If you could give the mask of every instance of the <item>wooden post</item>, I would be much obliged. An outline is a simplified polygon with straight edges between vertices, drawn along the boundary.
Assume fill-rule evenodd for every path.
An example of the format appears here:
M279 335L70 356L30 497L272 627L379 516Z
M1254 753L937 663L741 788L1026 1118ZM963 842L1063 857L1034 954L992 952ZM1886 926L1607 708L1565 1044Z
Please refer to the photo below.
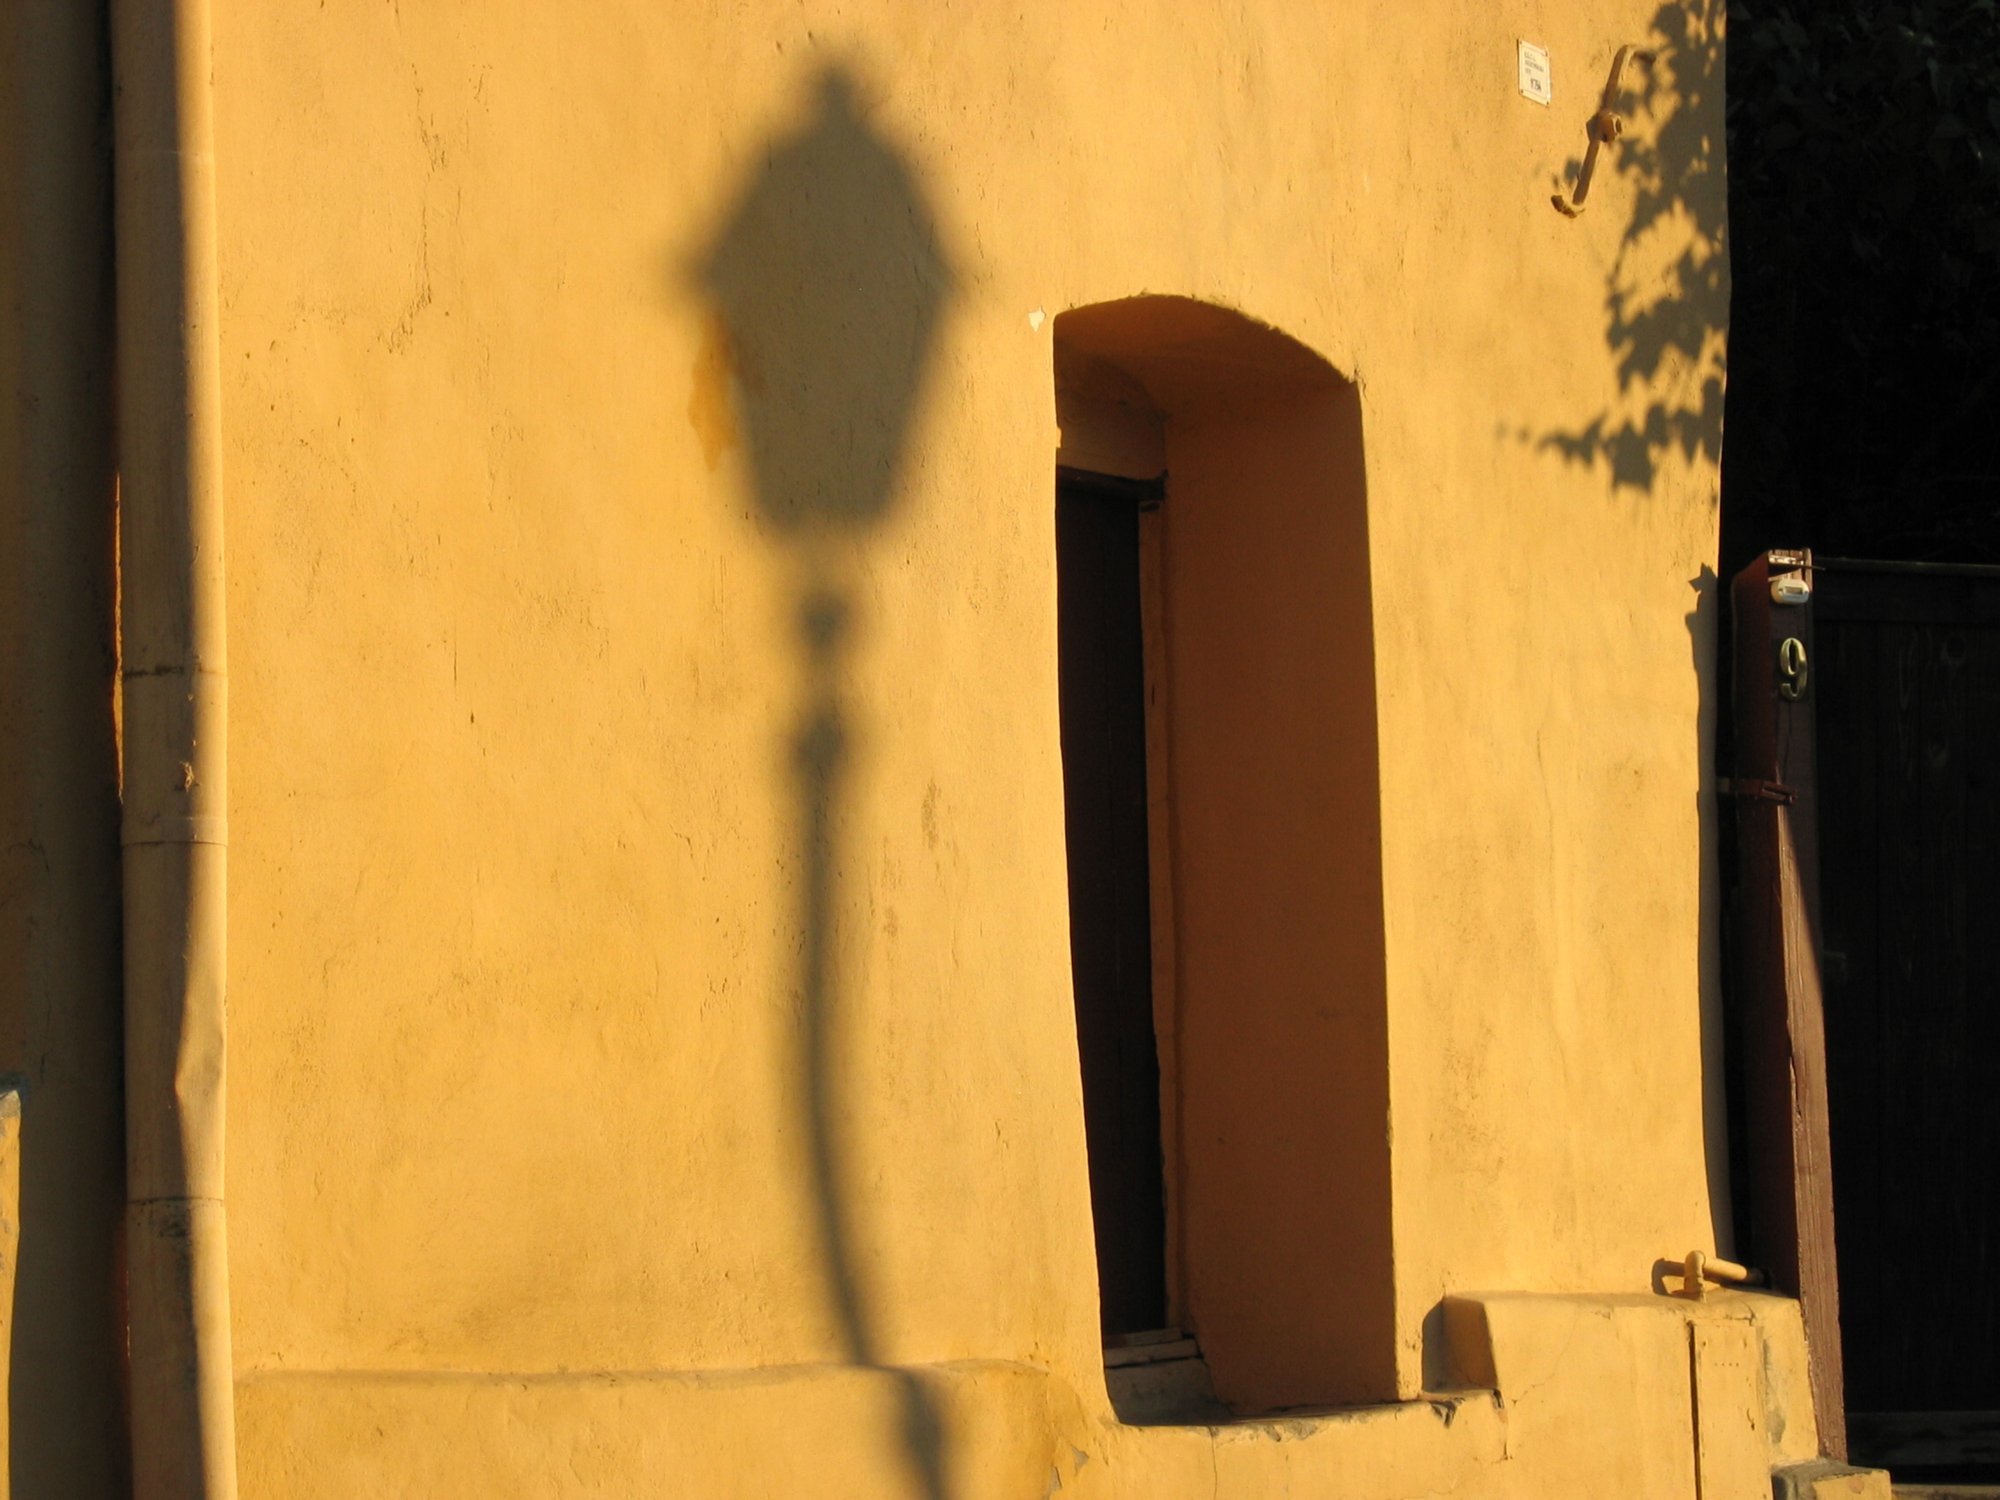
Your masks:
M1743 1216L1753 1259L1769 1269L1775 1289L1797 1296L1801 1305L1822 1454L1845 1460L1846 1438L1820 961L1810 553L1772 551L1752 563L1732 580L1734 751L1733 795L1737 841L1733 994L1743 1082L1746 1182Z

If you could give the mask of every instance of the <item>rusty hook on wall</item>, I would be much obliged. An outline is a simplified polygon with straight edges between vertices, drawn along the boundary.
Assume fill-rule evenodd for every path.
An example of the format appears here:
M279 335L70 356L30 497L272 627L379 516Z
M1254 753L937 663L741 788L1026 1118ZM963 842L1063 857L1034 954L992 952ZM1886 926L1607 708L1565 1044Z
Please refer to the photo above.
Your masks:
M1567 217L1574 218L1581 214L1589 191L1600 150L1618 139L1623 133L1625 121L1616 111L1624 71L1628 63L1635 60L1650 67L1657 54L1634 43L1620 47L1614 57L1598 111L1587 122L1588 146L1573 189L1569 196L1559 193L1552 196L1553 206Z

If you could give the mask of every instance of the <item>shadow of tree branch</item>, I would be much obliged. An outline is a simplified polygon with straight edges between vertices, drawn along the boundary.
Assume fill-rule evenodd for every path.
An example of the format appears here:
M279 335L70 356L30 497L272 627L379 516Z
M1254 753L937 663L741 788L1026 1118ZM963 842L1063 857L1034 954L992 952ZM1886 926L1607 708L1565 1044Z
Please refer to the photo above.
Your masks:
M1615 488L1650 492L1668 455L1718 462L1722 445L1729 279L1723 99L1724 66L1721 6L1711 3L1691 6L1664 4L1653 14L1647 44L1656 61L1626 70L1623 91L1632 122L1609 153L1617 186L1593 200L1600 212L1620 198L1631 205L1606 282L1603 306L1606 345L1613 357L1613 393L1601 410L1566 428L1520 436L1571 463L1607 467ZM1565 181L1574 181L1583 161L1576 157L1566 167Z

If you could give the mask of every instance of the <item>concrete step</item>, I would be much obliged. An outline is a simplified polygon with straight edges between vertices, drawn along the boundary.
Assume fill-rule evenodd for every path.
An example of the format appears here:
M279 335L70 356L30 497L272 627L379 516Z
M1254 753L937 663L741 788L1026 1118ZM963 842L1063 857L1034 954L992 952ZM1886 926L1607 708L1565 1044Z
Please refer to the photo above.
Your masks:
M1774 1500L1893 1500L1889 1477L1886 1470L1858 1468L1825 1459L1775 1470L1773 1477Z

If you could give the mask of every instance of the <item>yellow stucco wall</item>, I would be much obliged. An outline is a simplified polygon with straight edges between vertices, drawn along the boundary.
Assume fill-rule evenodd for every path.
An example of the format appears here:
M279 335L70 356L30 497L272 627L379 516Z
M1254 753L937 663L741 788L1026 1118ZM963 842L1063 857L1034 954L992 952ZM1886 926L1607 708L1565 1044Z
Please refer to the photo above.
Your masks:
M1691 1494L1689 1314L1647 1292L1654 1263L1724 1234L1707 757L1723 320L1720 7L1526 3L919 5L893 0L705 5L218 4L213 25L231 685L229 1219L245 1494L1100 1494L1577 1494L1576 1476L1632 1466L1606 1493ZM1283 330L1359 387L1379 751L1390 1222L1388 1397L1462 1379L1443 1299L1499 1291L1549 1295L1489 1339L1535 1369L1502 1398L1231 1429L1125 1429L1111 1420L1101 1369L1069 961L1055 663L1053 335L1059 313L1143 292L1205 300ZM1552 209L1619 44L1663 44L1580 219ZM1757 1302L1757 1432L1774 1452L1811 1450L1788 1305ZM1516 92L1519 37L1551 49L1555 104Z

